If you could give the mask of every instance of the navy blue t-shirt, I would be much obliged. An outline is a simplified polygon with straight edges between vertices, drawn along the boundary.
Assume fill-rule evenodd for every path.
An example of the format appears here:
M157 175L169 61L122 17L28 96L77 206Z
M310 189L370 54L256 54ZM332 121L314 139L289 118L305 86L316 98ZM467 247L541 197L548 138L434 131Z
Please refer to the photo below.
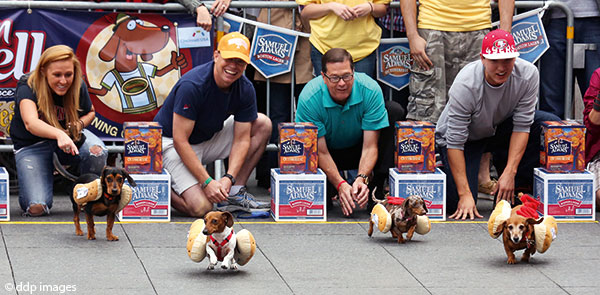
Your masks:
M27 79L29 75L22 76L17 85L15 99L14 114L11 122L10 135L14 145L15 150L31 145L44 140L49 140L46 138L42 138L32 134L25 127L22 117L21 117L19 104L24 99L28 99L33 101L37 106L38 99L34 92L27 84ZM83 116L91 111L92 105L85 82L82 81L80 88L80 100L78 113L79 117ZM62 127L65 128L66 115L63 106L63 97L53 93L53 99L57 114L57 118ZM41 117L41 114L37 114Z
M194 128L188 140L190 144L198 144L208 140L223 128L223 123L230 115L234 115L234 120L240 122L251 122L257 119L256 93L250 81L244 76L233 83L227 93L218 88L215 81L213 72L214 62L212 61L193 68L187 73L175 84L160 110L153 120L163 125L163 135L167 137L173 137L173 112L195 122Z

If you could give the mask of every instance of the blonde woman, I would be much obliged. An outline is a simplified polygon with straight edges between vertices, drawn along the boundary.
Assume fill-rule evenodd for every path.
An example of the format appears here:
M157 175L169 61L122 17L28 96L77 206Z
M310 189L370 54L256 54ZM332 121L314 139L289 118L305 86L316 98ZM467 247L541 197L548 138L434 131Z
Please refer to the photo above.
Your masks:
M43 53L35 70L31 73L23 76L18 83L15 98L15 113L11 123L10 133L14 146L19 188L19 204L24 211L24 215L37 216L48 214L53 202L53 153L56 153L63 164L78 165L80 173L92 173L99 174L106 162L107 154L106 148L101 140L85 128L91 123L95 116L95 112L82 76L81 65L70 47L57 45L47 48Z

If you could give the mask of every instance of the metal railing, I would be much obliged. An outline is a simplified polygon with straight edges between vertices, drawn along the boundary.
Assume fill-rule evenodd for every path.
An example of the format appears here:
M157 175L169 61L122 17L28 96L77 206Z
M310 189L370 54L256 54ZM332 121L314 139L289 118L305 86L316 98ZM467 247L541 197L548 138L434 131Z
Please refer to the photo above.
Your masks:
M105 2L99 3L94 2L56 1L1 1L0 8L47 9L74 10L86 10L91 11L100 9L106 11L117 11L160 12L164 13L175 12L187 12L186 8L177 3L158 4L152 3ZM565 118L570 119L573 114L573 75L572 71L573 67L573 48L574 44L573 35L574 17L572 12L567 5L561 2L551 1L515 1L515 8L535 8L542 7L547 4L551 7L557 7L564 11L567 19L566 53L565 70ZM294 2L290 1L232 1L229 7L236 8L268 8L268 23L270 23L270 14L271 8L282 8L297 9L298 5ZM115 142L108 142L107 147L110 153L119 153L123 152L123 146ZM7 152L12 151L12 145L8 144L0 144L0 152ZM269 79L267 79L267 98L267 115L269 115L270 104ZM295 103L294 92L294 87L291 87L292 114L295 112L294 107ZM222 28L223 19L220 16L217 21L217 28ZM271 143L266 150L275 150L278 148ZM390 6L394 8L399 8L399 2L393 2ZM203 1L207 6L211 6L214 1ZM294 76L292 73L292 85L295 85ZM497 7L496 1L492 1L492 6ZM298 14L294 12L294 17ZM293 67L291 72L294 73Z

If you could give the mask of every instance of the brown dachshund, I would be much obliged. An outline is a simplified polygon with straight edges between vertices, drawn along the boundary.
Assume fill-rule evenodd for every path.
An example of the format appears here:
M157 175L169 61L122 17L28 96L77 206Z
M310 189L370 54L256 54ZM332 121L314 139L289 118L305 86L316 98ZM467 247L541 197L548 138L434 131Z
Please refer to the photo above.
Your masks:
M393 238L397 238L398 243L404 243L403 233L406 233L406 240L410 241L412 239L417 223L417 216L425 215L428 211L424 202L420 196L413 195L408 197L402 202L395 202L388 199L389 193L385 200L378 200L375 196L375 188L372 193L372 198L374 202L384 205L387 210L392 216L392 225L390 230ZM373 232L374 221L370 218L369 225L368 235L371 236Z
M537 220L533 218L527 218L516 213L524 205L520 205L513 208L511 211L510 217L499 225L496 230L496 234L502 233L504 248L508 257L507 264L513 264L517 263L514 253L515 251L525 249L525 250L520 261L528 262L531 255L533 255L536 251L534 225L543 222L544 217Z
M80 213L83 209L86 215L86 220L88 232L87 237L88 240L95 240L95 231L94 216L107 216L106 238L110 241L117 241L119 238L112 233L113 226L118 209L121 196L121 191L126 178L130 185L135 187L136 183L129 175L125 169L106 166L103 170L101 176L102 196L97 200L89 202L84 205L80 205L75 202L75 196L71 194L71 200L73 205L74 221L77 236L83 235L80 225ZM85 174L77 178L74 184L87 183L97 180L98 176L94 174ZM75 191L72 188L71 192Z
M236 240L236 236L233 230L234 219L230 212L211 211L204 216L205 226L202 233L207 236L206 245L206 252L209 259L209 264L208 269L212 271L219 260L221 262L221 268L226 269L231 269L236 270L238 266L234 258L237 241Z
M108 41L100 51L99 56L102 61L108 62L114 60L115 63L114 70L120 73L125 73L134 71L139 68L138 59L139 55L143 61L149 61L153 58L153 54L162 50L169 43L170 30L169 26L155 27L145 26L143 20L124 14L119 14L116 19L113 29L113 34ZM187 66L187 62L184 56L172 50L171 55L171 63L163 68L156 71L156 76L162 76L170 71L178 68ZM110 89L103 88L96 89L89 87L90 93L101 96L106 95Z

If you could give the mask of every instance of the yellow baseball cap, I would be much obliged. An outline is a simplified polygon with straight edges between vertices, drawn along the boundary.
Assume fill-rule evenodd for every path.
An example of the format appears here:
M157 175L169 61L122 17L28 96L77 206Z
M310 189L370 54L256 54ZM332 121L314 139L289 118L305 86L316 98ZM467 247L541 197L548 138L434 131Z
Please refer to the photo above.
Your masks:
M238 32L234 32L226 34L222 37L218 45L217 49L222 57L226 59L237 58L241 59L247 63L250 63L250 43L247 37L242 34Z

